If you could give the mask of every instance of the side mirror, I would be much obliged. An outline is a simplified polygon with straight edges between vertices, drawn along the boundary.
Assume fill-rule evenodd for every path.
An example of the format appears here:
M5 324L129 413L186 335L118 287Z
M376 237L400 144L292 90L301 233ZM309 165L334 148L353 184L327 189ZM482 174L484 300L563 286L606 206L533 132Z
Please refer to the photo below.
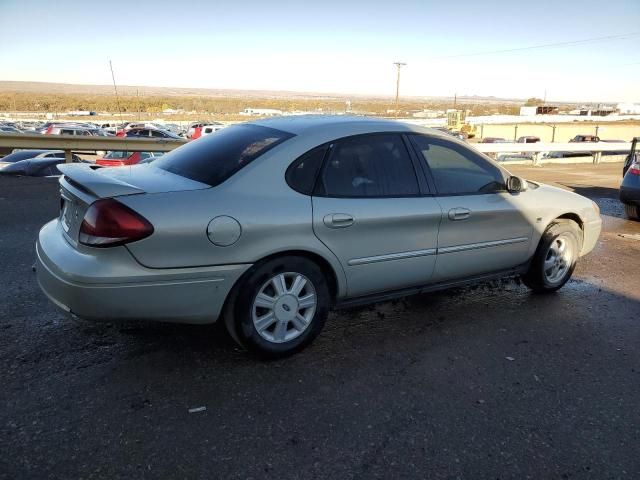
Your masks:
M517 193L526 191L528 187L526 180L520 177L514 176L510 176L507 180L506 186L508 191L512 193Z

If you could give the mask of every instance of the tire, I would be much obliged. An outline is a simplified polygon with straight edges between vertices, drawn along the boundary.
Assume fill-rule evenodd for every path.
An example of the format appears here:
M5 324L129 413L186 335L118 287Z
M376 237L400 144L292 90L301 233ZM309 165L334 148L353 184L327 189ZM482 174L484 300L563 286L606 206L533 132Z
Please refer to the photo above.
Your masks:
M557 291L570 279L576 264L582 244L582 233L578 225L570 220L557 220L549 226L543 234L528 271L523 275L522 280L529 288L538 293L549 293Z
M624 204L625 213L628 218L632 220L639 221L640 221L640 208L638 205L632 204Z
M227 319L226 324L231 336L253 353L266 358L279 358L291 355L301 350L312 342L323 328L328 315L331 297L326 279L321 269L312 261L299 257L280 257L258 265L248 272L238 284L231 307L233 315Z

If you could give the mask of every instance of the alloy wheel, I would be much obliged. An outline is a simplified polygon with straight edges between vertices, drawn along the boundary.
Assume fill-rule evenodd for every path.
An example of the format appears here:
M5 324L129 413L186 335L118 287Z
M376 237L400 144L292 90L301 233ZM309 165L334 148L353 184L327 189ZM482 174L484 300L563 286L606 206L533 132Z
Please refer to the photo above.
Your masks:
M561 235L553 240L547 252L544 263L544 276L548 283L555 284L563 280L565 276L571 267L574 253L571 240L565 235Z
M276 274L264 283L253 300L252 311L253 325L260 336L269 342L278 343L284 343L299 337L308 327L313 319L317 305L317 297L315 289L311 281L305 276L299 273L291 272Z

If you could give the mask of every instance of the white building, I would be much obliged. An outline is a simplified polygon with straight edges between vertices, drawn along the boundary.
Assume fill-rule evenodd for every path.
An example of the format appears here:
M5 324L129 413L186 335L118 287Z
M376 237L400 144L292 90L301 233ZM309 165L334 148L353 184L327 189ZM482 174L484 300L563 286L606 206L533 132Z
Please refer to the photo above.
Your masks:
M520 116L532 116L536 115L537 111L537 107L535 106L521 106L520 109Z
M640 114L640 104L626 103L619 103L616 108L618 111L620 115L626 115L633 114L631 115Z
M246 116L273 116L282 115L283 113L282 111L277 109L261 108L253 108L249 107L244 109L240 114Z

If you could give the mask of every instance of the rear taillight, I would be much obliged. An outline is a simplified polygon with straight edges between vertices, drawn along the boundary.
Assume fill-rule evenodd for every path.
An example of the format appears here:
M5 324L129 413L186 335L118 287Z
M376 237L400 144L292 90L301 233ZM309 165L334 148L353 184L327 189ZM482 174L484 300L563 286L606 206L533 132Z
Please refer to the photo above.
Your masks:
M51 133L53 129L52 125L51 127L50 125L45 132L45 134L51 134Z
M95 202L90 206L85 215L79 231L79 243L94 247L109 247L121 245L142 239L151 235L154 230L152 225L143 217L128 207L113 199L103 199Z
M640 163L636 162L635 162L631 164L627 172L633 175L640 175Z

